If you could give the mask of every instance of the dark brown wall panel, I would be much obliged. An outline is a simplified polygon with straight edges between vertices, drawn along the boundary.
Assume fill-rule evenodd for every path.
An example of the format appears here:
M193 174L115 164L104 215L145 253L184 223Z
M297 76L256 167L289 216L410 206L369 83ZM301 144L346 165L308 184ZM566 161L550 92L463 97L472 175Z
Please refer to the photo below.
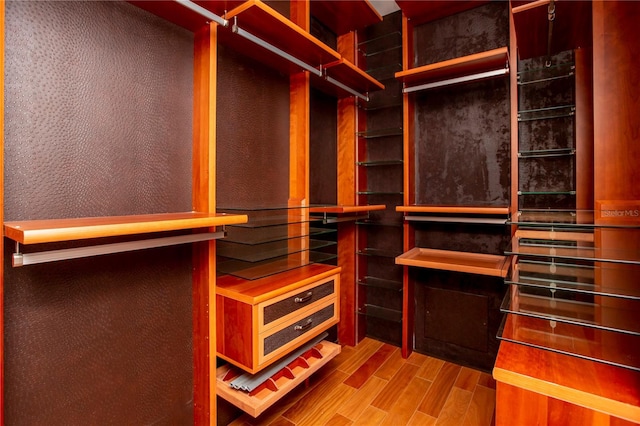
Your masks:
M221 44L218 51L217 114L217 164L216 168L217 204L219 208L230 208L281 207L287 205L289 194L289 77L280 74Z
M310 100L310 129L309 164L310 198L311 204L337 204L337 113L337 99L312 89Z
M191 210L191 174L193 35L123 2L6 2L5 137L5 212L7 220L37 219L136 214ZM186 246L12 268L8 255L4 261L5 275L5 418L7 424L188 424L193 422L193 372L190 246ZM12 244L6 243L6 253L14 252ZM47 246L23 248L26 253ZM57 244L57 249L76 244Z

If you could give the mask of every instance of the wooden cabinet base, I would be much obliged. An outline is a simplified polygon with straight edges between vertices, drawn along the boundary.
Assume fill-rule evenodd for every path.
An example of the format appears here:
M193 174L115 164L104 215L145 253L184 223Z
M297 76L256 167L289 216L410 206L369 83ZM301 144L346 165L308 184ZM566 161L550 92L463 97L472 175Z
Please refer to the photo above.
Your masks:
M328 362L341 352L341 345L322 340L316 347L321 357L314 356L306 357L298 362L294 361L286 367L286 373L277 373L269 379L269 385L257 389L254 395L240 390L232 389L225 379L233 367L229 365L220 366L216 371L217 383L216 389L217 395L254 417L258 416L274 404Z

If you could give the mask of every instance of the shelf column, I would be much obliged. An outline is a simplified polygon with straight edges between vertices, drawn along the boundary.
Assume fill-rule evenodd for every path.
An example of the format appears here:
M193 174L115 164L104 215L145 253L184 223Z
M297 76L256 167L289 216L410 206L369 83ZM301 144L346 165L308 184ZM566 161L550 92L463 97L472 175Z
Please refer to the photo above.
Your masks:
M3 82L0 85L0 97L3 101L0 105L0 140L0 164L4 164L4 70L4 49L5 20L4 1L0 6L0 80ZM4 421L4 266L0 270L0 424L5 424ZM0 223L4 223L4 171L0 175ZM4 260L4 243L0 247L0 258Z
M355 96L338 99L337 168L337 205L356 205L355 193L356 187L356 134L363 124L358 122L364 118L358 113ZM338 224L338 263L342 268L341 276L340 313L340 321L338 325L338 336L340 343L352 346L356 345L356 324L357 320L356 289L356 254L357 249L356 226L354 222L344 222ZM338 37L337 50L346 59L357 65L356 51L357 39L355 32L350 32Z
M194 49L194 112L193 135L193 191L192 195L193 209L200 212L215 213L216 209L215 179L216 104L216 70L217 24L213 23L195 32ZM193 281L193 328L194 362L194 424L201 425L207 424L216 425L216 402L215 375L210 374L216 370L216 322L215 302L216 284L215 241L193 244L193 260L194 264Z

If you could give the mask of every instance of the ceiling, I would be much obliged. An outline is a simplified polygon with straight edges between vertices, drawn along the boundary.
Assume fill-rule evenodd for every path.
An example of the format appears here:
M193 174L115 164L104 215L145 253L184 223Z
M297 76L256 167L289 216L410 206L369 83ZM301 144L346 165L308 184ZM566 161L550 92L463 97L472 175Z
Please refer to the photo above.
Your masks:
M369 0L369 2L378 12L382 16L384 16L400 9L394 0Z

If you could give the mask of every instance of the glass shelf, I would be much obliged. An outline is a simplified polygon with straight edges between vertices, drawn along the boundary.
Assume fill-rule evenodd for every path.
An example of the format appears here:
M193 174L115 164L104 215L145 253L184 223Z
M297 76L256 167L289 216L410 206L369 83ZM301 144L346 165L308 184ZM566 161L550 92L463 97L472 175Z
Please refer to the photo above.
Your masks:
M379 278L374 277L370 276L366 276L358 281L358 284L363 286L370 287L380 288L393 291L402 292L403 290L403 284L401 281L397 281Z
M335 246L337 243L333 241L319 240L311 240L305 237L299 237L281 241L269 242L258 245L250 245L224 241L221 240L217 245L217 256L248 262L259 262L303 251L314 250L331 246Z
M513 286L512 291L516 294L507 293L500 308L503 313L507 313L580 326L602 330L612 331L636 336L640 336L640 312L632 308L630 304L600 304L593 302L569 299L576 295L572 292L560 292L556 290L557 296L546 296L528 293L533 289L520 286Z
M540 158L549 157L570 156L575 155L576 151L574 148L560 148L556 149L534 150L528 151L524 151L518 152L518 158Z
M398 227L402 228L403 226L403 222L399 220L395 222L390 221L386 220L379 221L369 220L361 220L363 221L358 221L357 220L356 225L367 226L371 226L394 227Z
M553 119L558 118L573 116L575 115L575 105L561 105L563 106L558 106L528 110L518 111L517 117L519 122L537 120Z
M393 136L402 136L403 132L402 128L385 128L383 129L379 129L362 132L356 132L357 135L366 139L375 138L379 138Z
M358 49L366 56L372 56L386 53L392 50L401 49L402 45L402 35L400 31L395 31L358 43Z
M377 248L366 248L362 249L357 252L358 255L371 256L390 258L395 258L401 253L396 253L388 251L376 249Z
M596 223L596 211L592 210L560 210L538 209L525 209L519 211L508 220L507 224L514 225L540 228L566 228L575 229L582 228L586 229L601 228L619 228L636 229L640 230L640 223L634 223L603 221Z
M357 165L362 166L368 167L377 166L386 166L403 165L403 160L381 160L377 161L368 161L356 162Z
M618 263L636 265L640 265L640 252L634 249L629 250L601 247L595 247L592 243L580 241L569 241L563 242L551 240L541 240L529 238L520 238L516 236L513 237L509 246L504 252L508 255L530 256L535 258L558 259L593 262L591 261Z
M564 264L560 265L550 262L531 263L525 260L519 260L505 280L505 284L510 284L541 289L548 292L557 290L573 292L588 295L636 300L640 300L640 288L635 284L636 277L640 276L640 265L603 264L599 266L572 264ZM600 283L596 284L595 277L597 273Z
M565 63L548 67L538 68L518 72L517 75L518 85L522 86L526 85L546 82L566 78L573 77L575 74L575 67L574 63Z
M640 353L637 349L640 345L640 338L637 336L602 330L591 329L571 324L562 323L531 317L515 315L506 315L497 334L498 339L563 354L603 363L640 371Z
M403 195L403 192L398 192L378 191L359 191L358 190L357 195Z
M395 310L369 304L365 304L363 307L358 310L358 314L385 320L388 321L398 323L402 323L402 312Z
M536 195L569 195L573 196L577 194L575 190L563 191L520 191L519 189L518 194L519 196Z
M319 228L302 226L298 226L299 230L294 230L286 224L280 226L272 226L260 228L245 228L233 226L226 227L226 235L224 241L248 245L256 245L299 237L316 236L324 235L334 233L338 230L330 228Z
M219 261L217 264L217 272L220 274L227 274L249 280L254 280L309 265L315 263L325 263L336 259L337 255L333 254L316 252L311 251L304 255L300 253L293 254L275 259L271 259L261 262L247 262L236 260Z

